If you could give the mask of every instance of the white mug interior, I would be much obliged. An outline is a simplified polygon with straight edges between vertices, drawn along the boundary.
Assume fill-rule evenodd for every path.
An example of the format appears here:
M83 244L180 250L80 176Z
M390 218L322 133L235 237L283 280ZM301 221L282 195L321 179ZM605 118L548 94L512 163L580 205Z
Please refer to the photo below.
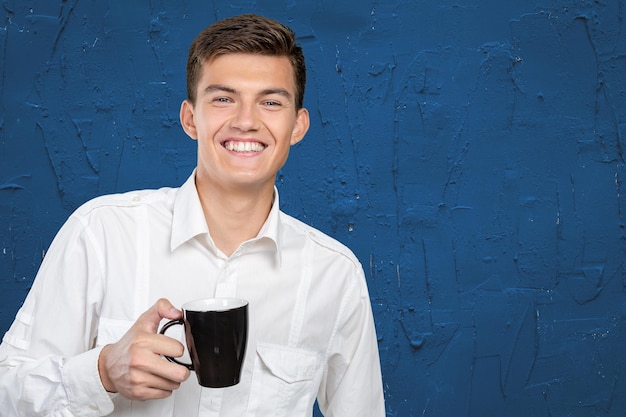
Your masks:
M225 311L240 308L248 304L248 301L240 298L212 298L208 299L200 299L187 302L181 307L185 311Z

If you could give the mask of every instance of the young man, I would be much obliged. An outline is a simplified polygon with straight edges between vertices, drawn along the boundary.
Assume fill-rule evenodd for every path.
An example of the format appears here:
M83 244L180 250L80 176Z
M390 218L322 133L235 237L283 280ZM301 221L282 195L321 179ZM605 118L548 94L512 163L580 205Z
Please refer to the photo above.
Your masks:
M0 408L3 416L288 416L310 416L315 399L326 416L381 416L385 415L376 335L362 266L345 246L280 211L278 194L274 185L276 173L285 163L290 147L303 138L309 126L309 113L302 107L305 82L305 60L291 30L275 21L249 14L216 22L201 33L191 45L187 67L188 99L181 105L180 118L184 131L198 143L198 166L182 188L140 191L97 198L80 207L61 229L46 256L29 295L0 346ZM180 357L185 350L180 340L156 333L162 320L182 317L176 306L201 297L236 297L248 299L250 320L247 352L240 384L224 389L201 388L185 367L165 361L162 356Z

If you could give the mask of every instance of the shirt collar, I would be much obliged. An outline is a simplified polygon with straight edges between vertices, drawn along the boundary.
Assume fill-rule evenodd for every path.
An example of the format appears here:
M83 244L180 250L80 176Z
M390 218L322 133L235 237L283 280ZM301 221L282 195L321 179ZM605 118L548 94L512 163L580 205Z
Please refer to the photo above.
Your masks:
M208 233L208 228L195 184L195 170L186 181L179 189L174 200L172 226L170 249L173 251L184 243L198 235Z
M275 254L277 265L281 265L282 258L281 255L281 242L280 237L281 223L280 219L281 219L279 203L279 195L276 186L274 186L274 200L268 217L260 230L256 239L262 240L266 240L272 243Z
M196 170L192 174L179 189L176 195L173 209L172 230L170 244L171 251L173 251L181 245L191 239L202 234L209 234L209 231L200 201L195 182L195 178ZM268 217L256 237L250 241L270 241L279 266L281 262L280 245L280 215L278 190L274 186L274 201Z

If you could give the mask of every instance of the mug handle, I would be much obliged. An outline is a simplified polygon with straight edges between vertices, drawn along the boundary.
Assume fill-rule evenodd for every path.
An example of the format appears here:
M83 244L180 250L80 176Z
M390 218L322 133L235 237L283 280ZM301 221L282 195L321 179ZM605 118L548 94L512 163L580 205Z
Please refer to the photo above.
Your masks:
M161 334L165 335L166 330L170 327L174 325L184 325L184 319L178 319L176 320L171 320L164 325L159 332ZM188 364L181 362L174 358L169 356L163 355L165 359L166 359L171 362L184 366L190 370L194 371L193 364Z

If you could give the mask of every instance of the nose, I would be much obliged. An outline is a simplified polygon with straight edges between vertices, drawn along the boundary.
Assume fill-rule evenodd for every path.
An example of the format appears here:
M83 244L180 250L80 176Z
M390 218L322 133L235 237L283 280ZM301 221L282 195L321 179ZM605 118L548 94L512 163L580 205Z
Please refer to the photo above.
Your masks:
M233 127L241 131L252 131L258 129L259 119L258 110L254 104L248 104L240 103L237 107L232 123Z

